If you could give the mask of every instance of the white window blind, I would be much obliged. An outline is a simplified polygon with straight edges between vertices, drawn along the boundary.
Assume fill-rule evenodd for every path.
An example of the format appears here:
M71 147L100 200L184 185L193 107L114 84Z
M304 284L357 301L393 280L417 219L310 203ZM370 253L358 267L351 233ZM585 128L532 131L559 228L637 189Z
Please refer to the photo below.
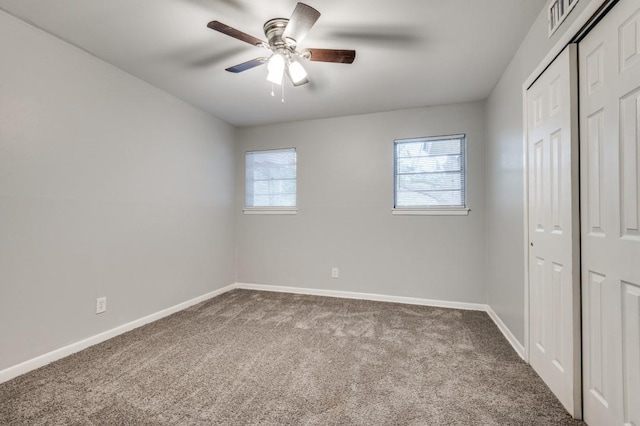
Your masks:
M414 208L437 209L466 208L466 202L465 151L466 147L466 135L453 135L448 136L401 140L395 141L394 169L395 185L395 208Z
M296 171L297 164L296 149L286 149L246 152L246 184L245 203L246 207L296 207Z

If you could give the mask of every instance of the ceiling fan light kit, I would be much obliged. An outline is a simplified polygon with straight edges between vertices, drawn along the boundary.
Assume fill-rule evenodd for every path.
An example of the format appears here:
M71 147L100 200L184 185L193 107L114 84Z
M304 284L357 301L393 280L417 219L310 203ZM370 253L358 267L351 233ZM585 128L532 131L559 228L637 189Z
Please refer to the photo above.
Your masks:
M351 64L355 60L356 50L314 49L306 49L298 52L298 47L320 16L320 12L304 3L298 3L290 19L280 18L271 19L264 24L263 29L268 42L264 41L217 21L212 21L208 24L209 28L258 47L269 49L272 53L269 58L261 57L227 68L228 72L239 73L267 63L267 80L273 84L282 85L285 73L295 87L308 83L307 73L301 62L303 60Z

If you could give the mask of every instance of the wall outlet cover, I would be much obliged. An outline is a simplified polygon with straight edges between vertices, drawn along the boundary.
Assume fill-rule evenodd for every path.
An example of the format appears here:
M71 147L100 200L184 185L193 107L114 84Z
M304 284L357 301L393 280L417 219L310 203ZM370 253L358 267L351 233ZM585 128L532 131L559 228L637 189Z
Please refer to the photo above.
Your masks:
M96 299L96 314L104 313L105 312L107 307L106 303L107 303L106 297L101 297Z

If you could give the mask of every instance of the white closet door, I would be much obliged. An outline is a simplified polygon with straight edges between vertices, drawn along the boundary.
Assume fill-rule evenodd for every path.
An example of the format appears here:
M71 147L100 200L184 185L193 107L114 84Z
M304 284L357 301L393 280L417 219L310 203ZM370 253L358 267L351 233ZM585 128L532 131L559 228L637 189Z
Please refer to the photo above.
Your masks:
M621 0L586 37L579 45L580 79L582 253L584 404L585 420L591 425L640 425L640 129L640 0Z
M577 86L577 50L575 45L569 45L527 91L529 211L529 322L530 326L529 341L530 362L532 366L571 414L579 418L581 414L580 311L578 191L578 167Z

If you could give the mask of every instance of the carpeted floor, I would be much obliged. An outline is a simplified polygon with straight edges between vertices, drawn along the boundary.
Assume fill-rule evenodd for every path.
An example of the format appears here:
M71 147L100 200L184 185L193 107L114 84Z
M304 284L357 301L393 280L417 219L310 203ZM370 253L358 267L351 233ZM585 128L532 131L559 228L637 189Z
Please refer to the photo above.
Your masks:
M0 385L0 424L167 425L211 424L392 425L433 425L456 424L491 425L537 425L576 424L530 367L522 362L485 313L385 303L240 290L235 290L123 335Z

